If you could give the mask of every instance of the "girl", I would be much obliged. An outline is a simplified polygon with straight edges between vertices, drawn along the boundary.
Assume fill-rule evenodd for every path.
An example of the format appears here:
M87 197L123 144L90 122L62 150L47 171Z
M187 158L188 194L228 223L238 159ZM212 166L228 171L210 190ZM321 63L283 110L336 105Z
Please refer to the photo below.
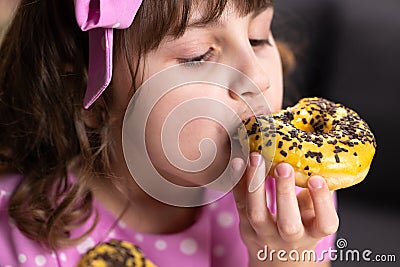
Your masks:
M238 70L252 80L259 90L244 90L240 93L216 89L201 83L183 86L165 96L152 111L147 126L151 133L149 154L156 168L185 185L192 184L191 176L169 168L158 142L164 114L185 101L201 97L217 100L234 110L243 120L249 113L241 97L255 98L261 95L269 102L272 112L281 109L283 95L282 68L276 43L270 30L273 14L272 2L267 0L160 1L156 0L130 1L87 1L23 0L0 49L0 147L1 157L0 200L1 266L74 266L82 254L98 243L114 238L129 241L141 247L147 257L159 266L284 266L294 264L298 266L329 265L328 260L317 264L313 260L289 258L289 252L315 251L317 259L332 247L338 221L331 193L320 176L310 177L308 188L296 195L293 167L282 162L276 169L274 179L269 178L255 190L247 190L252 179L265 181L264 161L258 153L251 153L248 165L240 158L232 159L230 168L233 177L244 174L232 191L210 204L199 207L179 207L166 204L147 194L131 175L124 157L122 134L124 116L130 100L142 83L157 73L180 63L188 64L186 71L195 72L205 68L204 62L221 63ZM224 169L229 146L226 134L211 120L192 120L182 131L178 141L184 155L191 160L199 157L198 144L205 136L214 140L218 153L216 163L208 171L192 174L203 179Z

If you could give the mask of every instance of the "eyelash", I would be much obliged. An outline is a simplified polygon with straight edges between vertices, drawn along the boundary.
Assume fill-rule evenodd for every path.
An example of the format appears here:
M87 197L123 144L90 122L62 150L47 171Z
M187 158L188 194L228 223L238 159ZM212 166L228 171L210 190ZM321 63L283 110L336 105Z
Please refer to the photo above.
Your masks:
M199 65L206 61L210 60L212 57L214 53L214 49L213 48L209 48L207 52L199 56L198 56L191 58L179 58L178 61L180 64L184 64L189 67L191 67ZM255 47L258 46L262 46L266 45L268 46L272 46L272 45L269 39L249 39L250 44Z
M261 46L265 45L272 46L272 44L270 40L268 39L249 39L250 44L253 46Z
M181 64L185 64L189 67L194 66L201 64L206 61L210 60L214 53L214 49L213 48L209 48L207 52L199 56L198 56L191 58L179 58L178 61Z

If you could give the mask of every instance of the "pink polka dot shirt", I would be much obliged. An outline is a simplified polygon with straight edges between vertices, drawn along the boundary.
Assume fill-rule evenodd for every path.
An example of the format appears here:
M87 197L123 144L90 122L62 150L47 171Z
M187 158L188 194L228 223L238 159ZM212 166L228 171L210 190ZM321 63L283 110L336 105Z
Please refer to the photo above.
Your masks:
M0 267L30 266L49 266L53 267L60 266L75 266L83 254L98 243L105 242L112 239L119 239L133 243L141 248L147 258L160 267L177 267L181 266L202 267L247 266L248 257L246 249L241 239L238 226L239 222L232 192L211 204L204 206L197 221L190 228L178 233L163 235L141 233L129 228L121 221L115 224L116 218L98 202L94 201L94 206L100 217L97 225L93 232L81 243L66 249L49 251L23 235L18 229L8 214L8 206L10 195L22 177L10 175L5 177L0 177ZM273 179L267 179L268 198L271 210L275 212L274 194L275 190ZM319 242L316 252L329 249L334 243L335 236L333 235L325 238ZM84 232L92 223L93 217L80 228L75 230L74 235Z

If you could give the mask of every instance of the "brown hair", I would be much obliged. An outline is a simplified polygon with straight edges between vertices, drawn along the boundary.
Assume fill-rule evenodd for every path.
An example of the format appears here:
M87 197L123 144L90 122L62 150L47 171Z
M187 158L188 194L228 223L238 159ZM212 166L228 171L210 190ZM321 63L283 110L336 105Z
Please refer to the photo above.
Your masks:
M87 183L96 176L111 175L109 168L109 154L110 144L107 108L107 92L88 110L97 117L96 127L86 125L82 115L83 111L82 104L86 86L88 47L87 33L81 31L75 22L73 1L39 0L22 0L14 18L0 48L0 164L25 176L12 195L9 206L9 213L20 230L28 237L52 248L56 248L74 244L93 229L88 229L84 235L75 239L70 237L70 230L82 225L92 213L92 194L88 188ZM205 11L202 19L206 22L218 19L229 2L233 3L239 14L245 15L253 11L271 6L271 0L212 0L208 1L190 0L144 0L130 29L115 31L114 48L115 61L121 57L126 59L139 58L159 45L165 36L169 35L177 37L184 33L192 10L200 5ZM137 62L128 60L133 82L139 70ZM75 183L69 179L69 174L74 163L80 170Z

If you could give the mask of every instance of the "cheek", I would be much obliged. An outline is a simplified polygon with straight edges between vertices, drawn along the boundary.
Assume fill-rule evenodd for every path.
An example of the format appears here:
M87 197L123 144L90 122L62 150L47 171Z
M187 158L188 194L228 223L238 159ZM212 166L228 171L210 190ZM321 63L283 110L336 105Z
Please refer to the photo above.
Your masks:
M185 124L182 129L177 129L172 133L163 130L160 121L156 122L155 128L151 128L146 139L146 144L149 151L149 155L152 162L156 168L164 177L172 182L182 185L203 185L208 183L219 177L225 169L229 160L230 150L230 144L228 135L223 128L215 122L207 119L196 119Z
M178 104L184 102L187 98L177 94L173 94L158 102L150 114L146 130L146 144L151 161L156 168L164 177L172 182L182 185L199 185L206 184L219 177L221 173L225 170L230 154L230 144L228 134L222 126L214 120L206 118L196 118L193 115L191 120L182 119L179 112L171 115Z
M282 107L283 97L283 87L282 83L277 83L273 86L271 86L271 89L266 92L265 96L268 101L269 107L272 113L279 111Z
M283 96L283 78L281 58L277 49L275 49L272 55L272 59L266 63L267 74L269 73L270 82L271 86L270 89L265 92L265 95L269 105L272 112L276 112L282 108Z
M206 161L211 162L213 161L214 155L217 156L221 157L223 148L228 144L229 137L223 127L216 122L212 120L208 119L196 119L186 124L182 129L179 134L179 146L180 150L185 158L193 161L202 158Z

